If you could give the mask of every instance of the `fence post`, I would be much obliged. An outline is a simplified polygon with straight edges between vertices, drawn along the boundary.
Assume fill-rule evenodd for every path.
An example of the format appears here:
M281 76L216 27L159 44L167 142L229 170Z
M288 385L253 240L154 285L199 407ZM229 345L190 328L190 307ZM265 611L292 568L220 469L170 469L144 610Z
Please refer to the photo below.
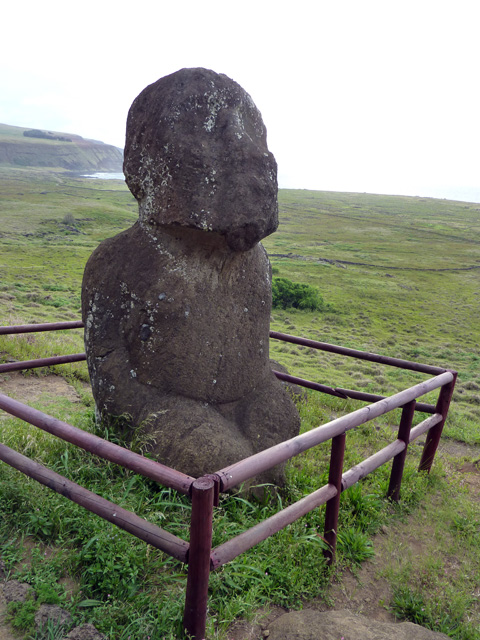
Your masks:
M400 490L408 444L409 444L410 432L415 411L416 401L414 400L403 406L398 433L398 439L405 443L405 449L396 456L393 459L390 481L387 493L387 498L391 499L398 502L400 497Z
M442 414L442 419L439 423L429 430L418 470L430 472L438 445L440 441L441 436L445 421L447 416L457 377L457 371L450 371L453 375L453 380L442 387L438 399L436 406L436 413Z
M342 481L343 465L346 436L345 432L332 438L332 442L328 483L334 485L337 490L337 494L326 503L324 538L330 547L323 552L328 564L331 564L335 559L340 498L342 490Z
M211 548L214 492L215 483L212 478L202 477L192 482L192 509L190 531L190 543L188 555L188 572L184 616L184 628L190 636L196 640L203 640L205 636Z

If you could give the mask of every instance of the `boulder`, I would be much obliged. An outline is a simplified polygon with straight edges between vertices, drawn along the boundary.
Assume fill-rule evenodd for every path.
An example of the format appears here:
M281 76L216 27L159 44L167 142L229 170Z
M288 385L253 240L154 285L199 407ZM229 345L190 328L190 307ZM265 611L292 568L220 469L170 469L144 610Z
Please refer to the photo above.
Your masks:
M22 583L16 580L9 580L3 584L3 593L6 603L15 602L24 602L30 598L35 599L36 595L33 589L30 585L26 583Z
M301 611L294 611L281 616L272 623L264 634L270 640L429 640L448 640L448 636L442 633L435 632L410 622L394 623L382 622L359 615L346 610L320 612L306 609Z
M92 624L84 624L76 627L72 630L65 636L65 640L107 640L105 635L101 634Z
M72 618L69 612L57 605L51 604L41 604L35 615L35 625L37 629L43 629L47 627L49 621L57 626L66 627L70 626L72 622Z

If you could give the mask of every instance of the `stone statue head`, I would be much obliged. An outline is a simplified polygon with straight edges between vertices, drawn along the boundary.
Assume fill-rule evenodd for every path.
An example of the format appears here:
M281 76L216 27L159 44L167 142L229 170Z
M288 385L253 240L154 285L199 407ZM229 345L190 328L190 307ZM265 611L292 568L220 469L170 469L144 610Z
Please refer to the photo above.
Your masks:
M226 76L203 68L181 69L146 87L134 101L128 113L124 165L127 185L139 203L140 219L143 224L154 226L183 226L221 234L233 250L243 251L251 248L260 240L276 230L278 225L277 176L276 163L266 144L266 130L259 112L249 95L235 82Z

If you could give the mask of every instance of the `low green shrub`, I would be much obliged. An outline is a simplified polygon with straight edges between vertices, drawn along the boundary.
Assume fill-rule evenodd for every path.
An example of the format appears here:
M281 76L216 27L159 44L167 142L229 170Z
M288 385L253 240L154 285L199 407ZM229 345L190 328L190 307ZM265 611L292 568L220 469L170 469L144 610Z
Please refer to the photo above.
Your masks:
M272 287L272 304L273 308L283 308L281 309L294 308L315 311L330 311L332 307L325 302L317 289L311 285L299 283L295 283L286 278L278 277L280 278L273 278Z

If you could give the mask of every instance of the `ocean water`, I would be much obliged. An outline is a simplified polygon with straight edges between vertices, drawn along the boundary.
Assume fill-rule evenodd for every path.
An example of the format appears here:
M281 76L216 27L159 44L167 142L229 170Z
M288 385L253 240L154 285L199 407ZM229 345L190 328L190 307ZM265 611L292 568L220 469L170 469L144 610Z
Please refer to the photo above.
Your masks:
M366 189L362 191L366 193L388 195L409 196L416 197L441 199L474 203L480 203L480 187L475 188L463 187L454 187L431 186L427 187L406 187L397 189L375 190L370 190Z
M420 197L425 197L475 203L480 203L480 187L474 187L435 186L431 187L408 187L406 188L381 190L360 190L361 192L372 193L377 193L387 195L398 195ZM124 173L106 173L98 172L91 174L84 174L83 177L108 180L109 179L125 181ZM335 191L343 191L347 192L356 190L346 188L344 189L332 189ZM288 187L291 188L305 188L303 187ZM319 190L328 190L326 187Z
M108 173L96 172L98 173L89 174L85 174L81 176L84 177L98 179L109 179L120 180L124 181L125 179L124 174L122 173Z
M424 197L428 197L474 203L480 203L480 187L475 188L459 187L433 187L420 190L420 193L414 194Z
M399 185L398 187L390 185L388 187L371 184L356 188L349 187L349 184L328 188L327 186L315 187L314 190L354 193L358 193L399 196L430 198L440 199L473 203L480 203L480 187L446 186L421 186ZM311 189L314 187L306 187Z

